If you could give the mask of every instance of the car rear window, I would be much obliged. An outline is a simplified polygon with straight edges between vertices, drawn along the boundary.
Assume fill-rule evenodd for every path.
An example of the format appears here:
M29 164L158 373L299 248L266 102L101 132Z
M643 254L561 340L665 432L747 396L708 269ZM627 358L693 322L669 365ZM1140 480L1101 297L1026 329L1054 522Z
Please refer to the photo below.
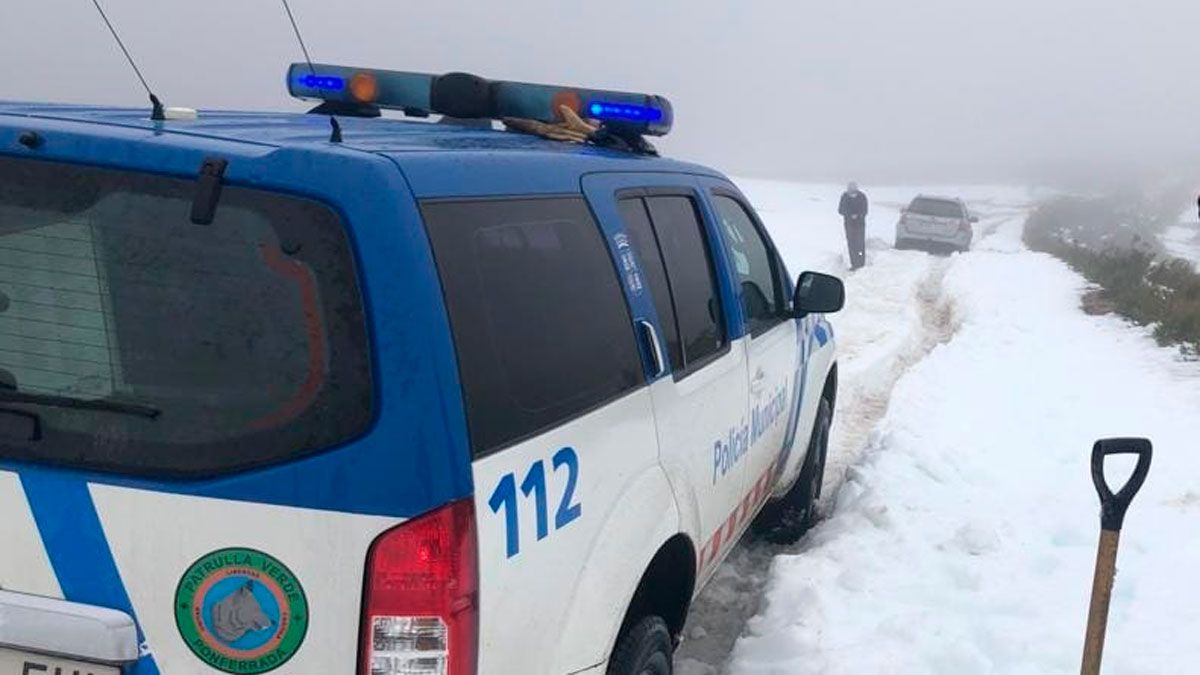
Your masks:
M446 300L454 336L472 446L476 457L484 456L566 422L644 384L644 375L629 313L612 258L586 203L577 197L425 202L422 208Z
M959 203L952 201L918 197L913 200L909 207L909 212L920 215L927 215L936 217L955 218L961 218L964 216L962 207Z
M196 181L120 171L0 157L0 456L140 475L207 475L282 461L346 441L364 431L373 416L368 346L360 293L348 239L336 213L316 202L252 189L225 186L212 225L194 225L189 217Z

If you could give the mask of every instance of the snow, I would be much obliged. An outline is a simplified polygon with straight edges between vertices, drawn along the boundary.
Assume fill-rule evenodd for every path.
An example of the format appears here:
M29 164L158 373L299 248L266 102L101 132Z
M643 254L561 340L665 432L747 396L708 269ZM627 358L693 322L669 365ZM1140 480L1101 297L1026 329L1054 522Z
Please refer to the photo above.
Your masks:
M1161 242L1169 255L1191 261L1200 272L1200 223L1195 220L1196 210L1190 206L1187 211L1180 216L1177 223L1167 227L1159 237Z
M1193 444L1200 412L1200 365L1179 361L1172 350L1157 347L1146 332L1112 317L1089 317L1078 309L1084 281L1059 261L1023 249L1019 235L1027 198L1023 191L991 188L873 188L867 268L847 275L836 202L841 187L739 181L760 210L793 273L810 268L846 276L849 306L835 321L843 375L823 508L827 518L794 548L775 548L753 543L740 547L697 602L678 661L682 673L1077 673L1100 519L1087 464L1092 444L1099 437L1142 434L1155 441L1155 463L1125 522L1104 662L1107 674L1183 672L1200 657L1200 455ZM897 207L918 192L962 195L982 217L974 252L943 258L888 249ZM744 627L705 622L732 601L739 616L758 612ZM712 646L739 637L727 663ZM739 598L738 590L763 597Z

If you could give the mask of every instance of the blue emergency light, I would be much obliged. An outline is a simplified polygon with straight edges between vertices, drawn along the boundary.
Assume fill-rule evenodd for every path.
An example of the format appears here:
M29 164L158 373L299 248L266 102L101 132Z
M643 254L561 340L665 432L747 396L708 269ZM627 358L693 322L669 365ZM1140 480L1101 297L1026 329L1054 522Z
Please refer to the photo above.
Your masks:
M290 95L303 99L313 99L342 106L402 110L411 113L434 113L458 118L479 119L525 118L551 123L561 121L560 106L566 105L583 117L598 120L624 133L663 136L670 132L673 122L672 106L665 97L646 94L491 80L464 73L437 75L321 64L293 63L288 70L287 83Z

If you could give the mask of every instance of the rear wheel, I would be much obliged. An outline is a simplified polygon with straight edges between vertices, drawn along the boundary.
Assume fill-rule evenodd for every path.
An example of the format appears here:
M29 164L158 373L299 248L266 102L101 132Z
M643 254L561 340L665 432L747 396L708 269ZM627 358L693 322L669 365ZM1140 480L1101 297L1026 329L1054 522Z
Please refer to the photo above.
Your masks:
M831 403L823 397L820 402L804 466L795 483L785 496L777 501L768 503L755 521L755 529L764 539L779 544L790 544L799 540L815 523L817 502L820 497L833 412Z
M629 627L619 637L607 670L608 675L671 675L673 671L673 652L671 635L665 620L657 616L648 616Z

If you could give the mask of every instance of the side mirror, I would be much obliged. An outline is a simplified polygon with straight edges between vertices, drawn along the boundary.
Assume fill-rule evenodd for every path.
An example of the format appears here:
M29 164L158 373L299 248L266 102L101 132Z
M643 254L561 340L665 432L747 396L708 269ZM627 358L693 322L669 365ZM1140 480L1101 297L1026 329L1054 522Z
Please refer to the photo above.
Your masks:
M978 223L980 219L976 216L973 215L969 216L968 221L971 223Z
M804 272L799 277L796 287L793 300L794 310L799 317L812 313L833 313L839 311L844 307L845 293L843 282L839 279L829 275L813 272Z

